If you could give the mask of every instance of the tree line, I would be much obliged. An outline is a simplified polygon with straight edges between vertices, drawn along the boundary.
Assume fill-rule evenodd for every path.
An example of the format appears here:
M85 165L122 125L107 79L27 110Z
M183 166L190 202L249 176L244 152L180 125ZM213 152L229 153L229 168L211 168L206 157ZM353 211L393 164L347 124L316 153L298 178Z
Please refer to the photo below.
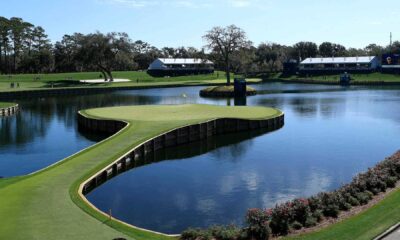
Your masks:
M216 27L207 32L203 37L207 43L206 48L199 49L192 47L180 47L176 48L168 47L158 48L146 42L140 40L134 41L125 33L118 33L114 32L105 34L98 32L88 34L76 33L69 35L64 35L61 40L52 43L43 28L25 21L21 18L13 17L9 19L0 16L0 74L35 73L66 72L95 71L101 71L105 78L112 79L111 71L122 70L145 70L152 61L157 58L206 58L212 60L215 64L216 69L226 70L239 73L275 72L282 71L283 63L291 59L300 60L311 57L363 56L368 55L379 56L385 52L400 53L400 42L396 41L390 46L382 46L375 44L370 44L364 48L347 48L338 43L324 42L319 45L312 42L302 41L290 46L268 42L262 43L257 46L247 39L246 34L243 30L233 25L224 28ZM224 41L228 45L223 45Z

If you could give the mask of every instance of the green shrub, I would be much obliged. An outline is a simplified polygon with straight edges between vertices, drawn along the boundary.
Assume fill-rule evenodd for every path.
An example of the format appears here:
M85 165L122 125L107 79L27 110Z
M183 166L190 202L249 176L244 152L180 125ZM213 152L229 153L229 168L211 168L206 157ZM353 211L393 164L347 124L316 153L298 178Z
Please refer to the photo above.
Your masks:
M386 180L387 187L392 188L394 188L396 185L397 180L398 182L398 178L394 176L389 176Z
M309 216L306 221L304 226L308 228L308 227L312 227L317 225L318 220L316 218Z
M212 238L212 237L211 233L207 230L205 230L197 228L189 228L181 233L180 239L185 240L211 240Z
M292 228L296 230L298 230L302 228L303 226L300 222L296 221L294 221L291 225Z
M278 205L276 205L272 210L271 219L270 223L270 227L272 231L273 234L278 235L286 235L289 231L289 226L291 217L292 219L291 210L291 206L290 202L282 204Z
M310 212L309 201L306 199L300 198L302 199L296 199L291 202L291 205L292 221L296 221L304 225L307 218L310 214Z
M248 226L246 230L247 236L247 237L251 239L262 240L270 239L269 238L271 231L270 227L268 222L271 217L272 213L270 209L265 211L260 209L249 209L246 215L246 222Z
M360 205L360 202L357 200L358 199L352 196L349 196L348 201L348 203L352 206L356 206Z
M322 220L323 216L322 210L319 209L317 210L312 213L312 217L316 219L318 222Z
M372 197L366 192L359 192L361 193L357 193L356 196L357 200L359 201L360 205L364 205L367 204Z
M323 210L323 214L328 217L332 217L337 218L339 213L339 207L337 205L333 204L329 204L325 206Z
M212 237L216 239L217 240L232 240L236 239L240 236L241 232L241 230L235 226L233 225L229 225L227 226L215 226L211 227L209 231L211 232Z
M322 209L322 205L321 198L318 196L313 196L309 198L308 201L311 213L312 212L314 212L320 209Z

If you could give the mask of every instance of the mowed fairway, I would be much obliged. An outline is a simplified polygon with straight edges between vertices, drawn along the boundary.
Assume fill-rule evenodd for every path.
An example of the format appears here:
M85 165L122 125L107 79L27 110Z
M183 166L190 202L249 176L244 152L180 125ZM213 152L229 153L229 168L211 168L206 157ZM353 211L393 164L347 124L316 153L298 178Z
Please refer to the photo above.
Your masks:
M129 150L146 140L163 132L185 125L203 122L212 119L225 117L251 119L267 119L282 114L279 110L261 107L224 107L205 105L177 105L173 106L141 106L106 108L86 110L82 113L92 118L116 119L128 122L127 126L117 134L54 165L44 170L31 175L0 180L0 214L1 218L0 231L0 239L41 239L84 239L109 240L119 237L130 239L167 239L171 237L156 234L132 228L109 219L88 206L80 197L78 193L78 186L86 179L118 158ZM59 139L61 145L63 139Z
M89 83L81 83L80 80L102 79L101 73L97 72L56 73L44 74L27 74L5 75L0 75L0 92L11 92L27 90L69 89L74 88L99 88L128 87L134 89L134 88L151 87L183 86L204 85L220 85L226 83L225 72L217 71L212 74L189 75L185 76L167 77L152 77L144 71L114 71L112 76L116 79L126 79L131 81L123 82ZM250 83L260 82L261 79L254 78L256 79L246 79ZM231 74L233 79L234 74Z

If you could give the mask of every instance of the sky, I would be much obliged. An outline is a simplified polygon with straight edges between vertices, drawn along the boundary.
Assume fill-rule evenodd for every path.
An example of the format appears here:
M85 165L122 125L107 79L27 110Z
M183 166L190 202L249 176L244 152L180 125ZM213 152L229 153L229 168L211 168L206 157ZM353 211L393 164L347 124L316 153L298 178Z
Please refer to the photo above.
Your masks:
M388 45L390 32L393 32L393 40L400 40L400 0L392 0L374 1L370 0L0 0L0 16L9 17L20 17L33 24L44 28L52 42L60 40L64 34L71 34L75 32L88 33L97 31L106 32L127 32L132 39L145 41L159 48L167 47L191 46L200 48L206 44L201 37L214 26L224 26L235 24L246 32L249 39L256 45L265 42L273 42L290 45L300 41L312 41L318 44L325 41L339 43L347 47L363 48L370 43L376 43L382 45Z

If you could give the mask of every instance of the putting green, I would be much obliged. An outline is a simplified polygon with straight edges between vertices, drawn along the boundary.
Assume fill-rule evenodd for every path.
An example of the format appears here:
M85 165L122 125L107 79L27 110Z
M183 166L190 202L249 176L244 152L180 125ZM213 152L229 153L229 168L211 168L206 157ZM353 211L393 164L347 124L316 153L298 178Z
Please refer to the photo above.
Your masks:
M278 116L283 113L276 109L260 107L225 107L205 105L175 105L171 106L138 106L105 108L85 110L81 113L91 118L108 119L115 119L128 122L127 126L117 134L78 153L63 160L56 164L36 173L27 176L4 179L0 179L0 214L1 218L0 231L0 239L56 239L109 240L119 237L130 239L169 239L170 237L140 230L130 227L109 219L89 206L78 194L79 185L91 176L136 146L152 137L181 126L203 122L212 119L223 118L266 119ZM64 139L59 139L61 145Z

